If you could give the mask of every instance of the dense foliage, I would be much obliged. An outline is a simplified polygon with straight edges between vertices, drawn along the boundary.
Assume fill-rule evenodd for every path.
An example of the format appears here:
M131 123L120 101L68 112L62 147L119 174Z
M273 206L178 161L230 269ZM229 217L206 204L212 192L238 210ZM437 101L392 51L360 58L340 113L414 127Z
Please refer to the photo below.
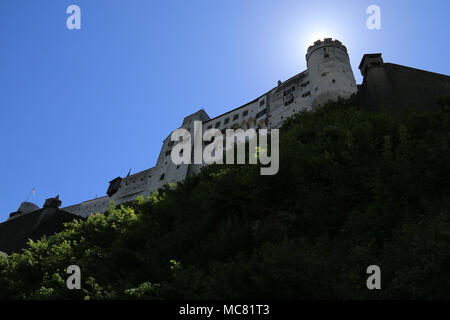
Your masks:
M350 101L340 101L314 112L303 112L288 120L280 131L280 170L276 176L261 176L257 165L213 165L176 186L167 187L147 199L141 199L126 206L112 207L105 213L92 215L86 222L72 222L63 232L30 244L23 253L0 259L0 298L39 298L98 299L121 298L178 299L387 299L450 298L450 216L450 115L447 102L437 112L411 112L404 114L370 113L357 110ZM380 265L382 273L382 290L368 290L366 286L366 267L373 264ZM82 290L66 289L66 268L74 263L82 269Z

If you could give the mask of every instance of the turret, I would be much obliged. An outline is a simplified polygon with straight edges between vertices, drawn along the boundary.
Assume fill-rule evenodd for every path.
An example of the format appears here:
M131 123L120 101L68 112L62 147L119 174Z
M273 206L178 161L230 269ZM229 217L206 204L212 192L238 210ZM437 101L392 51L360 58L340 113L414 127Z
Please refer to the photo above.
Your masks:
M346 47L340 41L327 38L322 41L318 40L313 45L309 47L306 55L307 65L311 86L311 99L313 109L321 106L331 100L337 100L338 97L347 98L358 91Z

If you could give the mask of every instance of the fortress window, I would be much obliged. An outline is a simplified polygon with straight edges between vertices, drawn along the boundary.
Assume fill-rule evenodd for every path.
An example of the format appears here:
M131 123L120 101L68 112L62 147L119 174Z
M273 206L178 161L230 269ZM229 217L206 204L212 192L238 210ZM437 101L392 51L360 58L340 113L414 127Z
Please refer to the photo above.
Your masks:
M243 117L247 116L248 114L248 110L247 110L243 112Z
M329 58L329 54L327 53L325 53L324 56L324 58Z
M167 151L165 154L166 157L170 155L171 153L171 151Z
M285 90L283 94L284 97L289 96L293 90L292 89L292 88Z
M224 120L224 124L225 124L229 123L230 119L231 118L227 118Z
M264 105L265 104L265 100L261 100L259 105L260 107Z
M207 129L211 129L212 127L212 125L209 125L207 128Z
M160 181L164 179L165 175L166 174L162 174L160 177Z
M220 121L215 124L215 128L218 128L220 126L221 122Z
M233 117L233 120L237 120L239 118L239 114L235 114Z
M302 84L301 85L302 88L307 87L305 86L309 85L309 81L306 82Z
M334 79L332 79L332 83L335 83L337 81Z
M256 118L257 119L261 117L267 113L267 109L262 110L261 112L257 113Z
M310 96L310 91L307 92L302 95L302 97Z
M292 94L288 97L285 97L285 104L283 105L287 106L292 103L294 102L294 97Z
M179 169L180 167L180 165L176 165L178 166L175 168Z

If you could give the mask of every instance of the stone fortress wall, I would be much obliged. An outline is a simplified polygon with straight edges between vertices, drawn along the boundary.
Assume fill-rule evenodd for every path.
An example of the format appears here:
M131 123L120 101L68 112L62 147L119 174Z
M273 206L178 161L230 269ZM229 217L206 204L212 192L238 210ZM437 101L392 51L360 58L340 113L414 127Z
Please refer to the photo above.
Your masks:
M211 119L203 109L196 112L184 118L181 128L188 129L193 137L193 121L202 121L204 131L213 128L218 129L225 133L226 129L240 129L279 128L287 118L302 110L311 110L330 100L334 100L339 97L346 98L357 92L357 87L348 56L346 48L340 41L329 39L316 41L308 50L306 57L308 69L283 82L279 81L278 86L263 95L244 105ZM146 197L168 183L176 183L185 179L187 175L199 172L201 165L189 164L176 165L172 163L170 154L174 144L171 140L169 135L164 141L155 167L137 173L123 178L119 177L111 181L108 191L110 195L90 200L74 205L66 207L62 209L68 212L85 217L97 212L104 212L112 200L116 205L133 200L138 196Z

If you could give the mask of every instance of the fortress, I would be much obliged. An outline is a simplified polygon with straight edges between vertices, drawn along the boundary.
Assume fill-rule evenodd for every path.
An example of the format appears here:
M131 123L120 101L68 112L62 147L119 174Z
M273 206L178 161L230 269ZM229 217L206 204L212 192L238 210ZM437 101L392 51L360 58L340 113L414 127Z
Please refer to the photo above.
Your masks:
M339 41L329 38L317 41L308 48L306 56L307 69L283 82L279 81L277 87L246 104L211 119L206 112L202 109L184 118L181 127L189 131L193 136L193 121L202 121L203 130L214 128L219 129L224 133L226 129L241 129L279 128L285 120L301 110L313 110L320 107L329 101L340 97L348 98L355 94L359 105L369 110L375 110L415 106L431 108L437 108L437 98L441 95L450 93L450 77L438 74L383 62L380 54L365 54L359 67L364 78L362 85L357 85L353 74L346 47ZM176 165L172 163L170 155L174 144L169 135L163 142L156 166L123 178L119 177L111 180L105 196L62 208L63 211L82 217L86 217L93 213L104 212L112 200L116 205L135 200L138 195L147 197L164 185L181 181L188 176L199 172L203 165L189 164ZM33 204L23 203L18 211L10 215L10 219L40 209Z
M214 128L219 129L224 133L226 129L273 128L279 128L284 120L301 110L309 110L319 107L331 99L342 97L347 98L358 91L346 48L340 41L329 39L318 41L309 48L306 57L308 69L283 82L278 81L278 86L263 95L244 105L211 119L204 110L200 110L184 118L181 128L188 129L193 136L193 121L202 121L203 130ZM117 205L134 199L138 196L147 197L165 184L178 182L185 179L187 175L198 173L202 165L191 164L173 165L170 155L174 143L170 140L170 134L164 141L155 167L122 178L118 177L111 181L106 196L63 208L64 211L85 217L96 212L105 212L111 200Z

